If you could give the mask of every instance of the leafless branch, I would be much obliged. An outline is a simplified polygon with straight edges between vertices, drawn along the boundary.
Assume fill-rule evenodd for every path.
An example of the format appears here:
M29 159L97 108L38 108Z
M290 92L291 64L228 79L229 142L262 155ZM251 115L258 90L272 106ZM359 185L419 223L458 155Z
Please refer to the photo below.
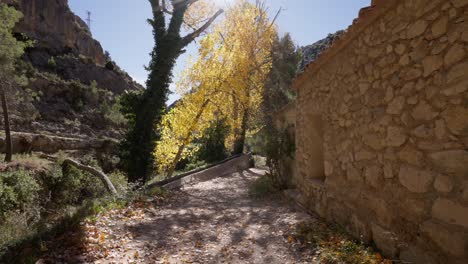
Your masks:
M206 30L214 21L214 20L224 12L222 9L220 9L203 25L198 29L184 37L182 40L182 45L183 47L189 44L196 38Z

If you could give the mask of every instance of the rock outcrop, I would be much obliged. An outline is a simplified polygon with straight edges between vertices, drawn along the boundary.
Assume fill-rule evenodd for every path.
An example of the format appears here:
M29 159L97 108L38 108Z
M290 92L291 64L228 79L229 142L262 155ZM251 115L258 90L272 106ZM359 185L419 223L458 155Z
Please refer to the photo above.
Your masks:
M24 33L29 37L37 41L37 48L46 48L57 54L67 53L72 52L77 55L82 55L93 58L97 64L102 65L106 64L104 53L100 43L92 38L91 33L85 22L71 11L68 5L68 0L21 0L16 2L12 0L0 0L0 2L4 2L15 5L22 12L24 16L22 20L17 26L18 32Z
M23 13L23 18L15 27L15 35L22 40L24 34L34 42L34 46L27 49L20 67L29 79L29 83L24 87L16 87L10 95L11 100L10 107L13 131L20 132L43 133L65 137L101 137L120 138L124 132L123 118L119 113L116 103L119 96L128 91L143 90L142 86L134 82L132 78L105 55L99 42L93 38L86 24L70 10L67 0L0 0L0 3L6 3L15 7Z
M341 30L332 34L328 34L327 37L312 44L301 48L302 52L302 59L299 66L299 70L300 72L304 71L305 67L312 62L324 51L338 38L346 31Z

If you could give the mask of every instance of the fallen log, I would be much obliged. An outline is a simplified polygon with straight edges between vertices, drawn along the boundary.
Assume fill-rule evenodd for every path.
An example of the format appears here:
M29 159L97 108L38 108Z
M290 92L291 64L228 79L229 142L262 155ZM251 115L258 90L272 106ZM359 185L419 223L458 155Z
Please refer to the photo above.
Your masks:
M62 165L63 169L70 165L75 167L81 170L89 173L99 178L110 193L117 196L117 192L113 184L110 180L106 174L101 171L90 166L87 166L69 158L65 159Z

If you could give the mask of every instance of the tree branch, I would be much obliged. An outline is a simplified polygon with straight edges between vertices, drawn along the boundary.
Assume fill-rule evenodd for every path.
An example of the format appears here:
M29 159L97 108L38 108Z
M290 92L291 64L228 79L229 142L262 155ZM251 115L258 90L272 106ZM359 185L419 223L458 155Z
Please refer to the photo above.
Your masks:
M62 167L70 166L70 165L87 172L97 177L102 181L106 188L112 195L116 195L118 193L117 192L113 184L107 176L106 174L105 174L101 171L89 166L84 165L78 162L71 159L67 159L63 162Z
M153 18L148 20L151 25L153 28L154 32L156 35L156 41L161 40L166 34L166 25L165 18L163 10L166 7L161 7L160 2L159 0L149 0L152 10L153 14ZM163 0L163 5L165 5L165 1Z
M224 12L224 10L220 9L202 26L198 29L184 37L182 40L182 47L184 47L191 43L194 39L201 35L214 21L214 20Z

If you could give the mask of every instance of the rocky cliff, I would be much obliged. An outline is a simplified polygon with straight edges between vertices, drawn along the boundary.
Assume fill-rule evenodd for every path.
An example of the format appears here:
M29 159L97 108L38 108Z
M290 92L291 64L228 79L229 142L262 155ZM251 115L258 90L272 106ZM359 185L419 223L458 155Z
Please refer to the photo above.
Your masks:
M302 72L308 64L316 60L320 54L324 51L338 38L346 31L341 30L332 34L328 34L327 37L312 44L301 48L303 56L299 66L299 71Z
M34 46L27 50L18 68L25 73L29 80L28 84L23 87L18 87L10 94L11 101L10 105L12 121L12 127L14 131L47 134L78 138L97 137L104 137L118 138L122 135L124 121L117 108L118 97L127 91L141 90L143 88L106 56L99 42L93 38L86 24L70 10L67 0L0 0L2 2L14 6L23 13L24 17L15 28L17 39L26 37L34 41Z
M71 11L68 5L68 0L0 0L0 2L4 2L14 5L24 14L24 18L17 26L18 31L26 34L32 39L37 40L37 48L46 48L54 54L69 53L79 54L93 58L96 63L102 65L106 63L103 50L99 42L93 39L89 30L85 22Z

